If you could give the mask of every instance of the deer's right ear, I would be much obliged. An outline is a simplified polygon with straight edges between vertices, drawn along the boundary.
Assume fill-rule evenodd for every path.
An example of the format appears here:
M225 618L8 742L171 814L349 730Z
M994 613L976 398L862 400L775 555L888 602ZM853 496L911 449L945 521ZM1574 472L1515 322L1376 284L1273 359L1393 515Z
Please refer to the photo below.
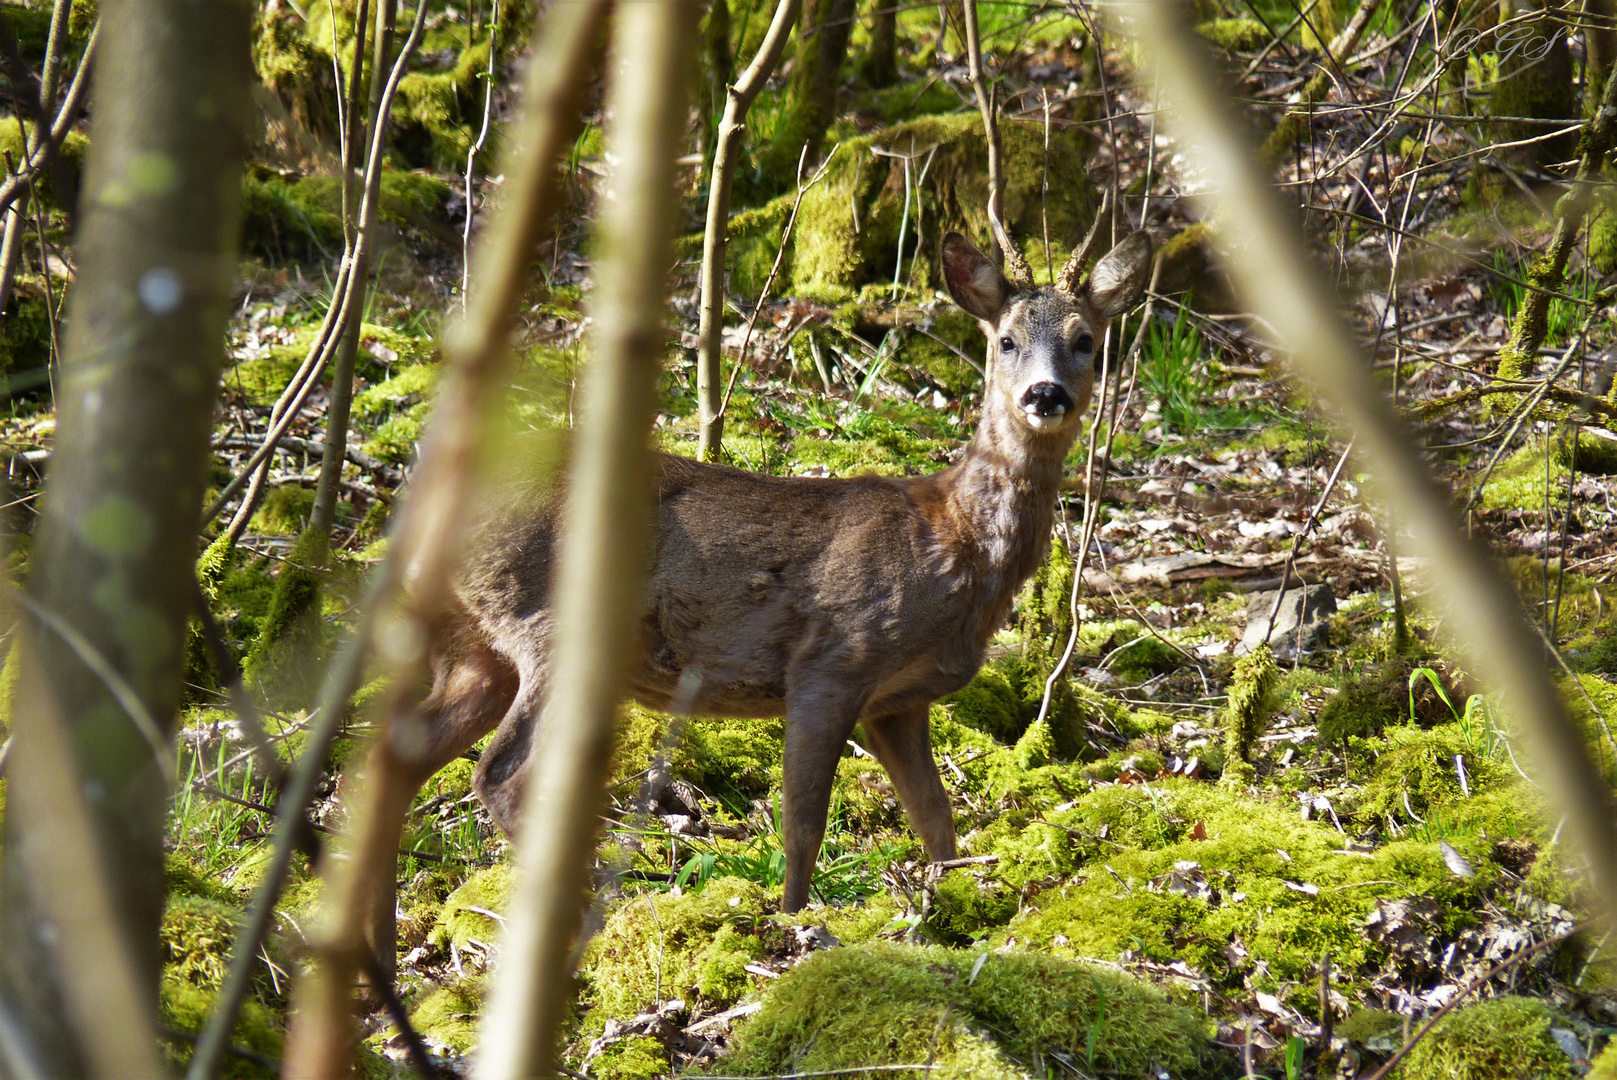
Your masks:
M944 235L942 243L942 263L944 280L950 295L963 310L982 321L995 323L1013 291L1011 285L991 260L956 231Z

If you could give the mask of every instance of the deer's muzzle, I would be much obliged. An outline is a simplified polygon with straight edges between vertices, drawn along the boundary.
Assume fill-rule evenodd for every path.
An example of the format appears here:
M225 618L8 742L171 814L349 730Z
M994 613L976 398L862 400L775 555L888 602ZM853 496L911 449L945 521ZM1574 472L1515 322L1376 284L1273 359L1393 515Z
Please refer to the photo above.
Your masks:
M1075 404L1069 392L1060 384L1053 382L1040 382L1028 387L1021 396L1019 403L1031 425L1036 428L1059 425L1074 408Z

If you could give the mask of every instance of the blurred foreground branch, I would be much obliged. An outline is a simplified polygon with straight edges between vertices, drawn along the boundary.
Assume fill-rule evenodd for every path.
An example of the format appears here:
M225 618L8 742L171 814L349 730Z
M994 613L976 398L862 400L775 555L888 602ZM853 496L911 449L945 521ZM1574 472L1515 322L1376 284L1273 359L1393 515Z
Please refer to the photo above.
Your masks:
M187 622L192 612L195 509L204 493L210 434L235 271L241 172L247 146L250 6L242 0L109 0L101 8L105 31L97 64L102 87L89 153L77 275L58 398L60 421L27 590L33 611L16 707L17 734L0 877L0 998L48 1076L161 1076L154 1030L160 971L158 934L165 894L164 835L171 733L181 688Z
M555 5L541 32L528 68L521 113L509 128L504 197L475 256L471 313L444 334L445 375L408 501L398 517L387 559L371 586L358 629L331 666L309 740L289 785L279 800L274 853L247 921L233 944L229 976L188 1073L189 1080L205 1080L216 1069L251 980L252 967L288 872L305 811L360 676L365 652L379 635L396 646L389 656L399 674L382 707L389 718L416 685L426 661L427 628L444 603L473 474L492 426L488 421L505 381L517 303L526 287L532 254L541 230L553 212L559 186L557 163L576 132L580 102L607 0ZM311 985L300 987L287 1056L289 1075L344 1074L352 1041L352 982L366 945L362 935L376 895L393 890L397 848L387 842L403 825L389 771L399 765L388 738L381 738L364 781L346 792L351 810L349 832L342 841L350 860L336 861L327 896L328 918L314 932L324 958ZM407 575L413 586L410 607L402 612L394 604Z
M670 253L676 216L674 160L683 137L688 73L698 14L694 0L620 4L613 38L614 60L606 113L615 119L608 141L620 162L603 205L593 361L584 376L583 403L555 578L553 678L540 719L518 844L519 876L492 998L483 1017L477 1075L489 1079L555 1075L558 1035L572 999L572 965L612 756L613 731L639 624L654 488L647 442L655 406Z

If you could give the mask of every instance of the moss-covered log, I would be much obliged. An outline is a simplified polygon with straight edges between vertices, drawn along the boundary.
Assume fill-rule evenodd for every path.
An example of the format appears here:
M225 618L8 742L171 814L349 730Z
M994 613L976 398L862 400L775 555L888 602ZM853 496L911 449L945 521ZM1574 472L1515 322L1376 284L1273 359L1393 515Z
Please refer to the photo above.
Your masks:
M937 148L921 192L922 207L918 219L913 204L902 279L925 290L937 284L932 254L937 238L948 230L958 230L986 249L991 237L986 212L988 188L986 139L980 117L972 113L922 118L878 134L845 140L825 179L805 196L778 287L783 291L838 304L853 297L863 285L892 278L905 197L902 162L872 156L872 146L901 150ZM1024 253L1041 281L1045 270L1042 234L1044 139L1042 124L1007 121L1001 127L1006 178L1004 217L1012 235L1025 238ZM1053 132L1049 155L1049 175L1054 179L1047 199L1053 261L1059 264L1088 225L1098 200L1086 173L1088 136L1079 128ZM793 197L785 195L765 206L736 215L729 223L733 253L731 291L754 296L761 289L780 247ZM701 238L691 237L683 245L689 253Z

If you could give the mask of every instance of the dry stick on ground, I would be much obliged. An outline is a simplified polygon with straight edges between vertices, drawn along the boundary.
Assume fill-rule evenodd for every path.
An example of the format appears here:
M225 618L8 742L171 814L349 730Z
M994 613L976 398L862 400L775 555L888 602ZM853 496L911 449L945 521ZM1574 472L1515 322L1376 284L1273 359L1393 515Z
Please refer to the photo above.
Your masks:
M618 58L606 113L617 121L607 140L620 160L601 220L599 273L595 304L595 359L585 373L580 424L569 485L569 509L558 545L552 680L534 738L534 770L525 799L518 842L518 879L493 992L481 1025L477 1076L489 1080L554 1074L559 1034L573 996L572 971L611 760L616 711L623 694L650 551L647 546L655 488L647 442L654 413L674 219L675 161L684 133L688 71L697 23L696 0L663 0L657 4L629 3L619 5L612 45Z
M1161 82L1161 92L1183 145L1222 186L1211 198L1221 221L1242 243L1243 256L1228 268L1246 302L1292 345L1291 363L1355 436L1380 502L1398 509L1435 593L1447 605L1452 626L1476 669L1485 672L1521 731L1532 732L1540 778L1549 798L1565 812L1570 830L1588 859L1596 907L1617 914L1617 817L1608 788L1548 676L1548 658L1512 590L1478 548L1467 541L1451 513L1443 492L1432 482L1410 436L1392 412L1296 237L1297 225L1275 200L1226 98L1216 92L1212 65L1206 50L1175 8L1158 0L1133 0L1125 6Z
M0 898L0 991L49 1076L161 1076L163 1072L153 1031L160 976L159 930L163 906L163 832L169 789L127 701L136 700L146 719L168 728L177 714L191 597L194 509L203 493L230 291L236 267L235 232L250 114L249 3L235 0L198 6L186 0L117 0L102 5L108 35L97 67L112 92L99 99L84 188L102 197L86 199L51 481L35 543L28 592L36 608L71 630L117 675L117 683L85 668L89 659L61 634L30 632L13 721L18 725L6 814ZM158 161L163 183L129 185L131 162Z
M1592 119L1585 127L1581 140L1579 163L1570 191L1556 202L1556 224L1546 254L1540 258L1526 276L1535 287L1524 296L1505 349L1500 355L1496 372L1503 379L1520 379L1530 372L1538 349L1547 334L1550 296L1543 290L1560 291L1567 264L1581 229L1594 206L1596 189L1601 182L1605 158L1617 140L1617 64L1611 65Z
M368 590L359 626L333 662L322 691L317 717L290 783L280 796L272 857L248 917L232 945L231 968L187 1074L187 1080L207 1080L216 1071L250 984L256 957L288 873L303 819L348 703L362 676L364 657L409 568L413 574L413 614L427 620L443 605L469 481L482 454L492 408L504 383L510 353L507 345L539 232L556 208L559 179L556 166L578 125L577 113L607 0L557 5L545 23L528 68L521 113L508 132L504 196L475 259L473 305L466 322L450 327L443 339L446 371L409 499L397 517L387 558ZM395 626L389 639L410 642L423 626ZM392 880L392 861L382 871Z
M715 461L722 445L723 413L718 395L721 378L723 306L725 294L725 259L730 200L747 112L777 65L800 10L802 0L779 0L773 19L753 61L727 93L727 101L717 131L709 189L701 275L700 325L698 335L697 392L699 411L699 458L704 461Z

